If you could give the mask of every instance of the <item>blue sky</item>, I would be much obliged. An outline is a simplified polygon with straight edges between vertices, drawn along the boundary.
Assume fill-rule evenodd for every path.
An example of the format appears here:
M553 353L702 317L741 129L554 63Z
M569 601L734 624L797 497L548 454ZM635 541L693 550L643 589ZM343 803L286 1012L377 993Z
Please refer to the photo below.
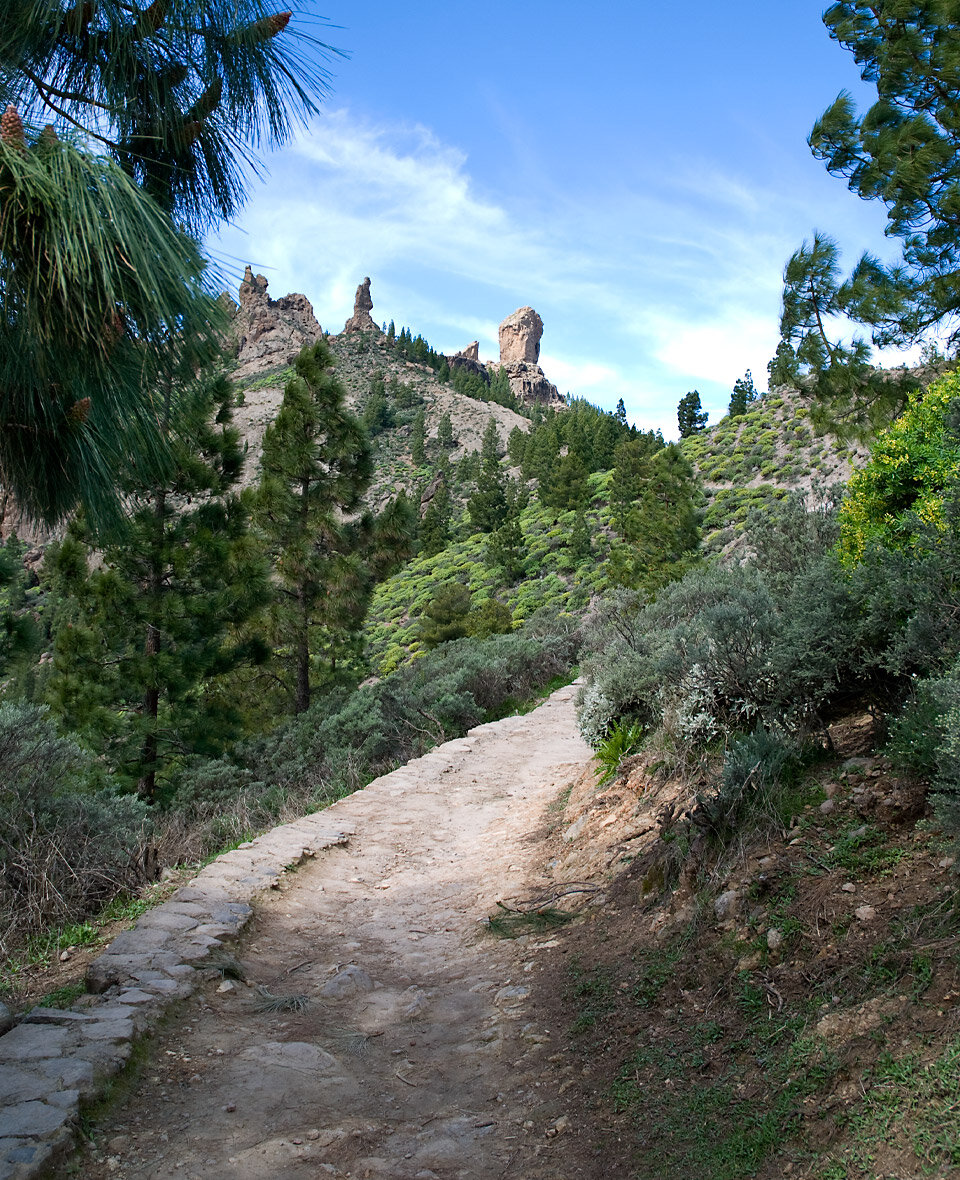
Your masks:
M859 201L812 157L805 140L815 118L843 88L868 101L851 55L830 40L820 20L823 4L811 0L688 0L686 4L492 0L482 5L434 0L405 5L374 0L336 12L323 0L330 27L323 38L350 56L331 63L332 91L321 116L294 142L265 158L268 172L236 222L207 245L237 282L246 261L268 277L273 296L299 290L309 297L325 330L339 331L350 313L357 283L371 276L375 320L409 326L447 353L479 338L482 359L497 357L497 324L517 307L532 304L544 319L541 366L558 387L611 409L622 396L632 421L676 435L676 402L695 387L714 422L724 413L733 381L749 367L760 390L775 346L783 263L816 227L836 236L850 265L864 248L891 259L897 251L883 238L883 207Z

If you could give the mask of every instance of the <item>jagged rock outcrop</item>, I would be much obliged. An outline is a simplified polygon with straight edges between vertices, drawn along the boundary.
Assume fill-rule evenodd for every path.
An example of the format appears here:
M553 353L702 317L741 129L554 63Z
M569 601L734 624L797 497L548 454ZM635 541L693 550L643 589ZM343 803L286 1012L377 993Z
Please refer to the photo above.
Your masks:
M539 365L522 361L503 366L509 379L511 391L522 402L529 405L537 404L557 408L564 408L566 403L556 386L548 381Z
M504 366L525 362L536 365L539 361L540 343L543 332L543 320L532 307L526 306L515 311L499 325L500 364Z
M343 333L374 331L379 333L381 329L372 318L370 314L373 304L370 289L371 281L367 276L357 288L353 315L346 321Z
M458 370L463 370L479 375L488 385L490 382L490 375L486 367L478 360L467 356L461 353L459 353L447 358L451 371Z
M491 379L488 369L479 359L479 341L474 341L464 349L447 358L451 371L457 370L466 371L480 376L485 383L489 384Z
M523 403L562 407L566 403L555 386L547 380L539 365L540 343L543 331L543 320L532 307L527 306L519 309L506 318L499 327L500 363L507 374L513 394Z
M247 266L239 290L239 306L236 310L235 317L239 367L238 375L250 376L275 366L291 364L304 346L314 343L322 337L322 329L315 317L310 301L303 294L288 294L274 301L267 293L268 281L262 274L254 275L251 267Z
M442 487L446 485L446 476L443 470L440 470L423 492L420 499L420 513L421 517L440 489Z

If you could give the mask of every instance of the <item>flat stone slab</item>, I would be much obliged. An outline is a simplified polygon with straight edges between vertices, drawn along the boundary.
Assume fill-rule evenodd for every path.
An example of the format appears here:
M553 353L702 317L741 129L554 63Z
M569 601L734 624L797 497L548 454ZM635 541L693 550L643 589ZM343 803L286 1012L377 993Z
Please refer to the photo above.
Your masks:
M72 1116L74 1111L36 1100L7 1104L0 1112L0 1137L32 1137L41 1139L60 1129Z
M192 993L200 977L197 970L224 939L238 934L253 914L251 901L290 867L324 849L344 844L348 836L309 816L275 829L214 861L164 903L143 915L132 929L122 932L90 966L87 979L90 995L80 1009L34 1008L0 1038L0 1180L31 1180L42 1175L73 1142L80 1098L93 1097L108 1078L122 1069L130 1055L134 1036L160 1018L167 1005ZM275 1068L293 1072L303 1067L298 1055L278 1047Z

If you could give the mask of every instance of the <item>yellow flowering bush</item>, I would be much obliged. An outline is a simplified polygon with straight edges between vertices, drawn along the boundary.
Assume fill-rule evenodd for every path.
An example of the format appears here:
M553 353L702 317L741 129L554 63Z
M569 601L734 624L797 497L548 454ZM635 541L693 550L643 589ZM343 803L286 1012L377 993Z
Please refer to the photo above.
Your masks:
M925 543L919 538L930 536L930 529L920 530L918 524L940 532L948 528L944 508L948 490L956 485L960 476L960 370L949 374L913 395L906 411L875 441L868 464L851 478L846 499L840 513L840 553L846 565L859 562L870 545L877 542L891 548L910 548Z

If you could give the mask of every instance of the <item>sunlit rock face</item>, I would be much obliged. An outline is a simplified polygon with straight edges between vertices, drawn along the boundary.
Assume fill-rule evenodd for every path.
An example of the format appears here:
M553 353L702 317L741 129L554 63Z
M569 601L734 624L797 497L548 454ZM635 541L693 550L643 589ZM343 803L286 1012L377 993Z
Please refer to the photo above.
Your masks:
M304 346L314 343L322 337L322 329L316 319L310 302L303 294L288 294L275 301L267 295L268 281L262 274L254 275L248 265L239 289L239 306L234 314L240 375L252 375L272 367L292 363Z
M353 315L346 321L343 331L344 333L373 331L378 333L382 331L370 315L373 306L372 296L370 292L371 280L367 276L357 288Z
M530 405L537 404L558 407L565 405L564 400L555 386L548 381L539 365L540 343L543 332L543 321L534 309L528 306L519 309L506 318L499 327L500 363L507 373L512 393L524 403Z

